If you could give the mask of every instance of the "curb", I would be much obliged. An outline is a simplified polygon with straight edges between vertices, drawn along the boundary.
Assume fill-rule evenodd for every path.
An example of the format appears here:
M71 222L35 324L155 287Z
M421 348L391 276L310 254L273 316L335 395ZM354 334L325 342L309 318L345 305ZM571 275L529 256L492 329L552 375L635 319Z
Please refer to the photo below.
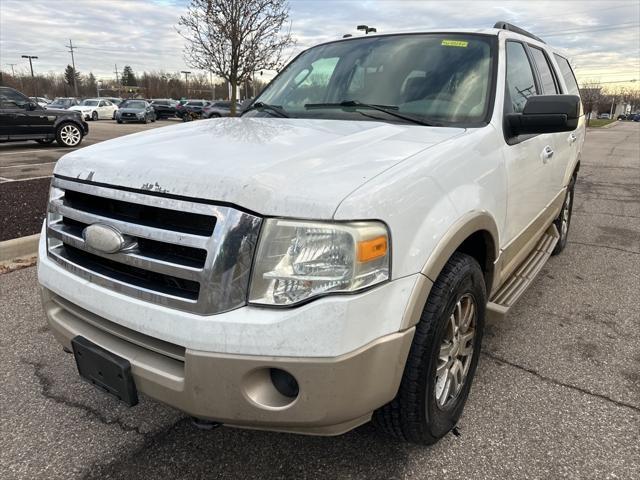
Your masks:
M0 242L0 263L12 261L22 257L30 257L37 256L38 250L38 245L40 234L36 234L34 235L12 239Z

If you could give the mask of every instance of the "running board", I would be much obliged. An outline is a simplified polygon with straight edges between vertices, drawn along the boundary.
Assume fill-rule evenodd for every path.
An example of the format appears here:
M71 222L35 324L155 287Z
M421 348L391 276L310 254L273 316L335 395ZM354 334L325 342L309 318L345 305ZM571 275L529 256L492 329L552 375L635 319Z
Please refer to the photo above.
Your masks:
M526 290L546 263L559 239L559 234L555 225L551 224L529 255L500 288L487 304L487 313L493 316L502 318L506 315L519 298Z

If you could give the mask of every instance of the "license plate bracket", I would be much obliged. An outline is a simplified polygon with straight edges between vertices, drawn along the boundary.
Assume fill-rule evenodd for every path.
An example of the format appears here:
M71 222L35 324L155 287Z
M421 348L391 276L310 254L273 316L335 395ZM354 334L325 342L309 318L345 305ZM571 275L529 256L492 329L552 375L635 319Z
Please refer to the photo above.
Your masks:
M131 365L129 361L95 344L82 336L76 336L71 341L73 351L78 371L81 377L107 393L119 399L129 406L135 406L138 402L137 390L131 371Z

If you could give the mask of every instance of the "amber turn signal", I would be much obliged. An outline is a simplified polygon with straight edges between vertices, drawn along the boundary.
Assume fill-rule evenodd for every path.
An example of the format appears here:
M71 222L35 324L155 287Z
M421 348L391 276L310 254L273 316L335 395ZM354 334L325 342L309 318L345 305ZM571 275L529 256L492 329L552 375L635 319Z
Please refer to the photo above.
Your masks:
M362 262L366 262L385 256L387 252L387 239L384 235L376 238L358 243L358 261Z

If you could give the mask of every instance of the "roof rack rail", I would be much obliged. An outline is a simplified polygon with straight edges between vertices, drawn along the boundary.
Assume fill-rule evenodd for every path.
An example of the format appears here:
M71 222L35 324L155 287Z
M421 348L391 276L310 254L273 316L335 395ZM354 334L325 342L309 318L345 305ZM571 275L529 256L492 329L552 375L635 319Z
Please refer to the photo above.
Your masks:
M535 35L521 28L509 23L503 21L499 21L495 23L493 28L506 30L526 36L534 39L543 43L547 43L542 40L542 39Z

